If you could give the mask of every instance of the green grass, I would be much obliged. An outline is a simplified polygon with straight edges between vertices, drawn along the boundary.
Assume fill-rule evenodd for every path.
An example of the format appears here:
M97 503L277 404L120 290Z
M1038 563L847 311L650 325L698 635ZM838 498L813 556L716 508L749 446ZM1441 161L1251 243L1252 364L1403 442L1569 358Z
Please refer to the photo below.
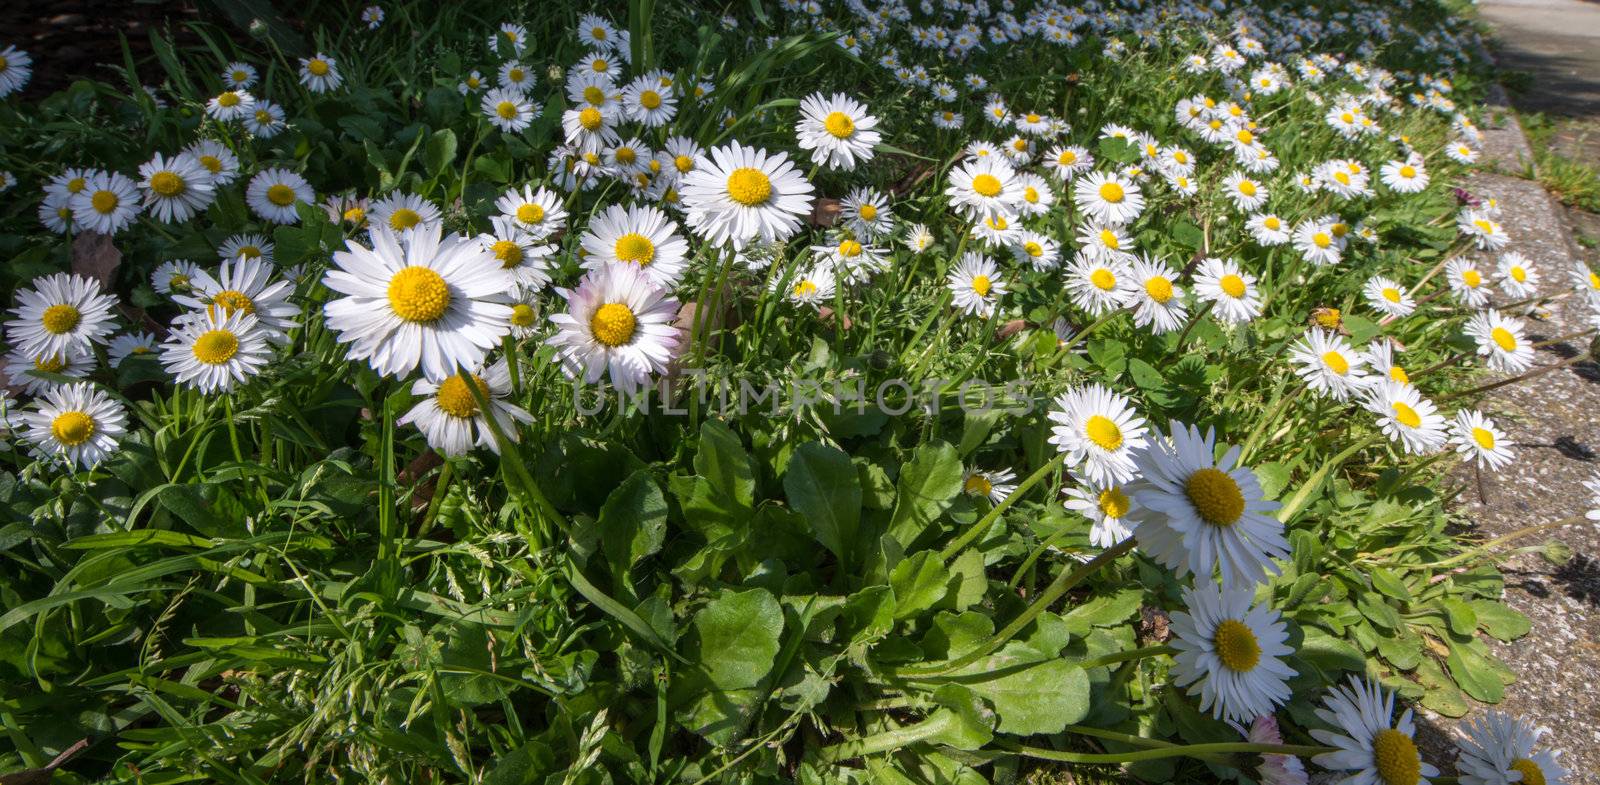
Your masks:
M1574 158L1557 150L1555 145L1558 134L1577 137L1563 142L1570 148L1584 149L1584 142L1600 137L1600 123L1566 120L1551 117L1542 113L1519 113L1519 118L1530 139L1534 154L1530 175L1567 206L1600 214L1600 170L1593 162Z

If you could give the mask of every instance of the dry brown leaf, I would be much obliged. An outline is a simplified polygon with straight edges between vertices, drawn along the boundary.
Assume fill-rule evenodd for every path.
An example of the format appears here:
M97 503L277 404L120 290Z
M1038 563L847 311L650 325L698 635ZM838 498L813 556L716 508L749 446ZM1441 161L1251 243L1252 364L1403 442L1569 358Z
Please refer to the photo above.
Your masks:
M72 245L71 271L75 274L84 276L97 281L103 290L110 290L113 277L123 255L115 246L110 236L93 232L85 232L76 236Z

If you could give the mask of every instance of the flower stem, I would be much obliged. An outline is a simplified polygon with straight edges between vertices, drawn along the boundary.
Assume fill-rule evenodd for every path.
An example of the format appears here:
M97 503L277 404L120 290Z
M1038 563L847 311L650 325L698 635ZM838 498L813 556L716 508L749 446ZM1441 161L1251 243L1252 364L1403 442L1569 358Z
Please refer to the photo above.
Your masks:
M1111 665L1165 654L1169 655L1177 651L1170 646L1163 644L1122 651L1105 655L1080 662L1080 667L1086 669Z

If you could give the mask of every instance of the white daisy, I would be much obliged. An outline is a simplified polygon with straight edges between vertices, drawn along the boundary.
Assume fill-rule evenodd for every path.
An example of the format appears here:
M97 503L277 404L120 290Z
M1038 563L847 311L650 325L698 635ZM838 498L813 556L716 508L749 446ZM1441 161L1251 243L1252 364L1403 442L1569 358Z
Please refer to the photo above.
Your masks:
M1256 287L1256 278L1242 271L1237 262L1232 259L1207 258L1203 260L1194 280L1194 290L1200 298L1212 304L1214 317L1226 324L1239 324L1251 321L1261 313L1263 305Z
M199 266L189 260L175 259L164 262L156 268L151 277L151 285L158 293L168 295L188 292L192 285L193 280L200 272Z
M620 137L614 127L621 108L603 109L592 106L584 106L580 108L567 109L562 116L562 125L565 141L582 152L590 153L599 151L616 144Z
M238 234L228 237L218 248L218 255L221 260L226 261L239 258L258 259L269 264L274 262L275 245L263 234Z
M1560 751L1534 749L1549 729L1535 727L1527 721L1490 708L1476 719L1463 724L1461 737L1457 741L1459 752L1456 765L1461 785L1567 785L1568 771L1560 764Z
M510 374L507 360L503 358L487 368L471 373L463 371L438 382L420 378L412 384L411 393L421 399L408 411L395 421L397 425L414 425L422 432L429 446L444 457L465 455L474 445L488 448L498 454L499 447L485 415L469 385L475 385L489 405L489 412L501 432L512 442L520 440L516 424L533 422L532 414L506 400L511 393Z
M252 134L263 139L270 139L280 134L286 127L286 114L282 107L269 101L261 100L257 104L253 112L242 120L245 129Z
M336 61L318 51L312 58L299 58L300 67L299 80L313 93L319 94L337 89L344 81L338 70Z
M1534 348L1524 335L1523 323L1520 319L1504 316L1498 310L1490 309L1473 314L1465 326L1465 332L1476 340L1477 354L1485 357L1486 363L1491 369L1504 373L1519 373L1528 369L1532 364L1534 357Z
M825 303L831 302L834 296L837 283L835 274L831 266L819 264L799 270L787 284L787 297L790 301L816 308ZM774 279L772 286L776 292L782 281Z
M114 235L133 222L139 211L139 198L136 184L132 179L115 172L98 172L89 177L86 186L73 196L69 204L73 213L73 223L79 229L107 235Z
M442 381L461 367L476 367L509 329L511 277L497 259L474 239L453 234L442 237L438 225L429 225L400 236L381 230L371 233L372 249L350 240L345 250L333 253L332 264L322 283L342 296L326 304L327 323L342 343L348 343L350 359L367 360L380 375L403 377L420 366L426 378Z
M55 354L27 353L18 347L10 350L5 357L5 373L13 387L20 387L27 395L36 395L60 385L60 381L43 377L38 374L48 374L76 379L86 378L95 366L95 357L89 348L72 347Z
M1374 383L1384 377L1398 382L1409 383L1409 378L1405 370L1393 356L1398 345L1387 338L1380 337L1374 340L1367 348L1365 358L1369 368L1374 375Z
M1025 263L1038 270L1055 269L1060 263L1060 246L1054 239L1044 234L1027 230L1021 230L1017 234L1010 248L1014 257L1017 261Z
M1220 571L1223 589L1249 586L1279 571L1272 559L1287 559L1290 552L1282 524L1269 514L1280 505L1264 499L1258 480L1250 468L1238 465L1240 446L1229 447L1219 462L1215 460L1214 435L1209 429L1204 435L1195 427L1171 421L1169 439L1159 440L1137 456L1136 463L1140 483L1131 490L1140 507L1150 513L1134 530L1142 550L1181 577L1193 573L1199 583L1210 583L1213 574Z
M1158 335L1180 329L1186 317L1186 309L1183 302L1183 291L1175 285L1178 275L1163 262L1140 256L1132 262L1128 271L1131 294L1127 299L1132 304L1134 323L1140 327L1146 327Z
M1022 172L1017 175L1020 197L1017 203L1017 208L1023 216L1039 216L1048 214L1055 201L1055 194L1045 179L1033 173Z
M545 238L564 228L567 215L563 200L554 192L542 187L535 190L532 185L525 185L519 190L514 188L509 190L496 201L495 206L503 215L513 219L536 238Z
M1473 239L1477 247L1482 250L1499 250L1507 244L1510 238L1501 224L1491 218L1489 213L1481 209L1464 210L1457 218L1457 230L1464 236Z
M1010 469L1003 469L991 471L974 468L967 471L963 480L963 492L970 496L986 498L992 503L999 504L1012 494L1016 487L1016 473Z
M853 170L858 164L871 160L874 154L873 146L881 140L881 133L876 130L879 120L867 112L865 105L841 93L830 96L815 93L800 101L800 118L796 127L797 145L804 150L810 150L812 163L832 169Z
M252 315L257 323L257 327L268 340L277 343L288 343L288 332L298 326L296 320L302 310L288 299L294 294L294 285L288 280L274 280L275 268L266 260L241 257L223 262L216 277L202 271L196 271L189 284L189 292L173 294L173 299L179 304L195 310L200 317L209 312L214 318L237 313Z
M1246 222L1246 226L1256 243L1264 247L1273 247L1282 245L1289 242L1291 238L1289 228L1279 216L1272 214L1256 214L1249 217Z
M1464 462L1476 461L1479 466L1492 470L1499 470L1514 458L1512 451L1504 444L1505 436L1490 418L1477 411L1464 409L1458 411L1456 417L1452 422L1451 439Z
M665 290L652 284L642 269L633 265L608 265L585 275L575 290L557 288L557 292L568 300L568 311L550 315L559 331L546 342L556 349L556 357L567 374L592 385L608 374L614 388L631 395L649 382L650 376L664 373L677 354L681 341L678 328L672 323L679 309L679 301L667 296Z
M369 212L373 223L396 233L404 233L420 227L439 226L442 220L442 213L438 206L418 195L394 192L371 203Z
M945 192L950 198L951 204L958 212L975 221L999 215L1014 214L1021 195L1021 188L1012 165L999 156L986 156L961 163L950 171Z
M6 339L28 355L53 355L72 349L89 349L93 343L103 343L115 327L112 309L117 303L115 295L103 294L98 281L82 276L58 273L34 279L28 288L19 290L14 296L16 304L10 311L12 318L6 322Z
M156 338L153 334L145 332L131 332L117 335L108 343L107 352L109 365L114 368L120 367L126 360L132 357L152 355L156 352L157 348Z
M1389 161L1380 168L1380 180L1389 188L1398 193L1407 194L1416 193L1426 189L1430 179L1419 157L1405 161Z
M873 240L888 236L893 230L893 218L887 198L882 194L870 188L856 188L841 200L840 219L851 232L866 239Z
M651 80L641 77L630 84L623 94L622 101L625 111L630 119L646 127L660 127L671 123L677 112L677 98L670 90L662 87L657 80Z
M1078 146L1061 146L1050 149L1046 155L1047 165L1052 173L1064 183L1068 183L1077 175L1093 167L1094 163L1093 157L1085 148Z
M1063 501L1063 506L1082 515L1091 522L1089 542L1096 547L1109 548L1125 540L1132 535L1134 528L1142 517L1143 513L1124 487L1114 484L1102 486L1090 485L1068 487L1065 492L1068 498Z
M801 228L800 218L811 213L814 187L796 168L784 153L770 153L757 148L745 147L736 141L727 146L711 148L708 159L700 160L693 171L683 176L680 189L689 228L713 245L727 245L737 249L753 241L772 242L788 239Z
M1415 311L1415 302L1401 285L1390 279L1380 276L1375 276L1366 282L1363 291L1367 304L1375 310L1387 316L1400 317L1408 316Z
M1126 279L1129 275L1128 267L1119 260L1098 260L1080 250L1067 269L1065 284L1069 297L1075 305L1093 316L1099 316L1124 306L1132 292Z
M522 91L508 88L496 88L485 93L480 103L483 114L491 123L505 133L516 133L528 128L537 116L537 110Z
M1224 180L1224 192L1235 208L1243 212L1252 212L1265 206L1269 196L1268 188L1256 180L1241 173L1235 173Z
M1295 371L1313 391L1327 395L1337 401L1343 402L1369 385L1371 380L1366 371L1364 358L1355 352L1343 337L1329 330L1313 328L1290 348L1290 357L1297 365Z
M1539 276L1531 261L1518 252L1506 252L1500 256L1497 268L1500 288L1507 294L1518 299L1528 298L1536 294Z
M513 219L503 216L491 216L492 232L481 234L477 238L513 277L515 283L522 288L538 290L550 282L549 259L557 252L554 246L540 243Z
M1321 266L1336 264L1340 261L1344 245L1335 235L1330 226L1317 221L1304 221L1294 228L1293 243L1296 250L1306 259L1316 265Z
M1068 456L1067 463L1092 483L1102 486L1128 482L1136 473L1134 456L1146 447L1146 421L1134 412L1128 399L1097 383L1070 389L1056 398L1048 417L1053 424L1050 442Z
M141 185L145 193L144 208L158 220L169 223L185 221L206 208L215 198L213 179L204 166L187 154L168 157L158 154L153 159L140 167Z
M582 267L591 270L614 264L633 265L643 269L648 279L658 287L670 289L680 281L687 265L688 241L677 233L675 223L662 211L654 207L638 205L632 206L612 205L593 217L580 239L583 255Z
M95 466L116 452L118 439L125 433L126 412L123 406L91 384L81 382L48 390L27 409L17 414L23 426L22 438L31 444L37 456L86 469Z
M222 73L223 81L231 88L241 90L247 90L253 87L258 80L258 71L254 66L243 62L234 62L229 64Z
M273 167L261 171L251 179L246 190L246 202L255 214L269 222L281 224L296 224L301 220L295 206L298 201L314 205L316 201L315 193L308 182L301 176L289 170Z
M1105 224L1095 221L1091 221L1079 226L1077 238L1080 245L1078 255L1108 263L1124 264L1132 260L1136 244L1125 228L1114 224Z
M226 122L241 119L249 115L254 110L255 98L249 93L242 90L227 90L208 100L205 110L206 114L219 121Z
M258 374L271 357L268 341L255 316L243 311L224 312L219 309L175 322L168 341L162 344L160 360L165 369L174 376L178 384L195 388L204 393L231 391L237 385Z
M982 254L968 251L947 276L947 284L952 294L952 304L966 315L988 318L992 315L999 300L1006 292L1006 286L994 262Z
M22 89L30 79L32 71L32 61L29 54L8 44L0 52L0 99Z
M1327 769L1352 773L1343 782L1428 784L1428 778L1439 776L1438 769L1423 761L1413 739L1414 727L1412 710L1406 708L1397 722L1391 724L1394 708L1394 694L1375 682L1351 675L1349 688L1341 685L1330 689L1316 715L1338 731L1313 729L1309 732L1319 743L1339 748L1334 752L1319 754L1312 759L1315 764Z
M184 152L193 157L210 175L214 186L218 187L230 184L237 179L240 169L239 161L233 152L218 140L204 139L195 142L185 148Z
M1444 446L1447 436L1444 417L1438 413L1434 404L1421 396L1420 392L1411 384L1390 379L1383 379L1368 387L1364 403L1368 410L1379 416L1380 430L1393 441L1399 442L1406 453L1420 455L1435 452Z
M1446 265L1445 274L1448 285L1454 297L1467 307L1478 308L1488 304L1491 294L1487 278L1474 261L1463 257L1456 257Z
M1104 223L1123 225L1130 223L1138 217L1144 208L1145 200L1137 183L1120 174L1093 172L1075 181L1073 189L1074 202L1079 209L1095 220Z
M1279 613L1264 602L1252 607L1254 586L1222 590L1206 579L1183 591L1185 610L1171 613L1173 658L1172 679L1177 686L1188 686L1187 694L1200 696L1200 711L1210 710L1214 718L1237 722L1270 715L1293 695L1286 682L1297 673L1282 661L1294 651L1287 643L1288 630Z

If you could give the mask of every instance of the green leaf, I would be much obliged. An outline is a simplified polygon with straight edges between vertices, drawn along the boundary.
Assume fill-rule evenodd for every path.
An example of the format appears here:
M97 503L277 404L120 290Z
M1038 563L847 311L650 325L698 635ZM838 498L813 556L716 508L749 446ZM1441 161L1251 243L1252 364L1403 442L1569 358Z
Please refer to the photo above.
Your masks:
M1485 703L1498 703L1504 698L1504 686L1490 661L1468 644L1450 641L1446 665L1452 678L1470 696Z
M1139 158L1139 150L1127 140L1114 137L1100 139L1098 147L1101 158L1120 163L1131 163Z
M992 721L988 713L971 689L955 684L944 684L933 692L933 700L944 708L932 714L926 722L936 727L936 731L927 737L927 741L965 750L978 750L993 740Z
M897 620L911 618L933 606L945 597L950 577L936 551L924 550L899 563L892 571L889 582L897 600L894 615Z
M800 446L791 457L783 478L783 483L789 504L805 517L815 538L845 565L854 564L853 548L857 535L861 505L861 492L854 467L848 455L838 449L815 441Z
M1367 659L1361 651L1346 641L1332 636L1318 629L1309 627L1304 629L1304 640L1297 654L1302 659L1319 668L1333 680L1339 671L1364 672Z
M943 441L933 441L917 448L912 457L901 469L894 511L887 532L898 541L908 551L928 530L931 524L948 509L961 490L963 481L963 467L954 447Z
M957 580L953 607L958 612L979 604L983 601L988 589L988 581L982 552L975 549L967 549L950 566L950 571Z
M1143 588L1127 588L1110 594L1096 596L1072 609L1063 617L1069 628L1076 636L1086 635L1092 626L1110 627L1119 624L1138 612L1144 593Z
M1460 599L1452 597L1440 598L1438 604L1445 614L1446 621L1451 632L1464 636L1470 636L1474 634L1478 625L1478 620L1476 614L1468 603Z
M1409 603L1412 598L1410 591L1401 579L1392 571L1382 568L1376 568L1369 569L1369 576L1373 585L1377 590L1387 596L1400 601Z
M600 511L598 522L600 541L616 576L621 580L635 563L659 550L664 541L668 509L663 494L647 470L641 469L636 471L611 493Z
M957 672L965 686L990 703L999 717L999 732L1023 735L1056 733L1086 717L1089 711L1090 684L1087 673L1075 664L1060 658L1038 659L1038 652L1022 642L1012 641L995 654L981 659Z
M458 146L457 138L453 130L446 128L435 132L429 137L425 151L424 162L428 172L436 177L448 171L454 163Z
M1192 250L1200 250L1204 244L1204 234L1200 227L1188 221L1179 221L1172 225L1171 234L1173 239L1185 247Z
M1500 602L1484 599L1474 599L1467 603L1475 614L1479 624L1491 636L1502 641L1511 641L1528 633L1531 628L1530 622L1526 616Z
M698 476L703 478L724 498L743 508L753 507L755 485L754 464L738 436L721 421L709 418L701 426L699 444L693 463Z
M553 753L546 745L537 741L530 741L524 745L496 760L482 780L483 785L533 785L543 780L544 776L558 769Z
M756 686L769 673L779 649L779 640L784 624L782 609L777 599L765 589L752 589L742 592L725 594L709 603L696 614L693 622L699 641L697 662L704 668L711 685L727 690Z

